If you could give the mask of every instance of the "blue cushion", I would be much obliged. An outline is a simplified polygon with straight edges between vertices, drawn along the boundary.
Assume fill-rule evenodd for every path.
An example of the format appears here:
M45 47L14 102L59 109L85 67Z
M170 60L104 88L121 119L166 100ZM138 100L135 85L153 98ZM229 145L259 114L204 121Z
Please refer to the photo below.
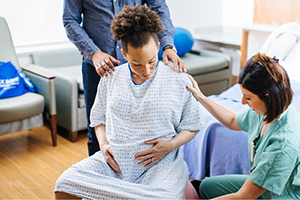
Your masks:
M186 29L178 27L175 27L174 44L177 49L177 54L178 56L182 56L188 52L191 51L194 41L192 34ZM158 54L159 59L161 59L163 54L162 49L161 51L161 46L160 46Z

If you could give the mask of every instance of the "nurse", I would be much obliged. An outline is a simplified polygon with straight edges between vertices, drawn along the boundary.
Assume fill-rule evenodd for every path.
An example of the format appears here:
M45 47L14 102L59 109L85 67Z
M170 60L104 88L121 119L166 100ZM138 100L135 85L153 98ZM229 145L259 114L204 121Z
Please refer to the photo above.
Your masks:
M207 178L200 184L199 191L203 199L254 199L258 198L269 199L300 199L300 130L299 115L295 109L291 104L293 93L290 86L289 78L286 72L278 63L278 59L267 57L265 54L259 53L249 59L241 71L238 81L243 96L241 100L243 104L248 104L250 108L238 115L235 114L215 103L202 94L197 84L193 78L188 75L193 83L193 87L188 86L188 90L192 92L197 100L216 118L225 126L233 130L242 130L248 132L249 150L251 169L249 175L224 175L211 177Z

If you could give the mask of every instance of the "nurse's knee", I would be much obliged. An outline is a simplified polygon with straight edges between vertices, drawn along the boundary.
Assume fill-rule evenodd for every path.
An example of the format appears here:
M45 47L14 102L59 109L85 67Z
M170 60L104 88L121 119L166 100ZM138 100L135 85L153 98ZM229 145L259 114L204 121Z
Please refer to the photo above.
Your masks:
M214 181L209 178L207 178L203 180L199 186L199 192L201 199L210 199L211 197L210 193L211 194L212 187L215 183Z

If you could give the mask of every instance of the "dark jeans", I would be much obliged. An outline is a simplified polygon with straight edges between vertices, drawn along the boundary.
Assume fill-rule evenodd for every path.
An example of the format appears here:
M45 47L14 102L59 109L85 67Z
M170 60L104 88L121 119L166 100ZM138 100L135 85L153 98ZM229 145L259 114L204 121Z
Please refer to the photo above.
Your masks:
M84 92L85 96L87 120L88 124L87 126L88 130L88 137L89 139L87 144L88 146L89 155L91 156L92 155L96 152L100 150L100 149L95 133L94 128L93 128L89 126L90 122L90 114L94 101L97 91L97 87L100 80L100 76L97 73L93 65L83 62L82 65L82 72L83 80Z

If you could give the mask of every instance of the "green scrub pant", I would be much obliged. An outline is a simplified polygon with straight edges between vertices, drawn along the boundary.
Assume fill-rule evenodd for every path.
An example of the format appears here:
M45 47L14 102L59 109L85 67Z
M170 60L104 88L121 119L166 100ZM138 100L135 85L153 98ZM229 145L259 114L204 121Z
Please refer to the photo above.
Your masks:
M218 176L208 177L202 181L199 187L199 191L202 199L209 199L236 192L240 189L248 177L248 175L220 175Z

